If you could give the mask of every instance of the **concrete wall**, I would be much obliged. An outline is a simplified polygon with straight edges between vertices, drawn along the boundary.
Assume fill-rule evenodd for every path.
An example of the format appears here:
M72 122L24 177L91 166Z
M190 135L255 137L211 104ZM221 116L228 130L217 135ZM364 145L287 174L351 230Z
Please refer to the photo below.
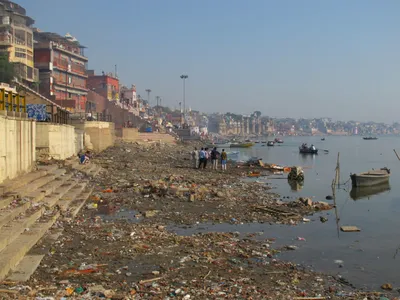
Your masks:
M121 129L116 129L116 135L120 138L125 141L137 141L139 137L139 133L137 128L119 128Z
M0 111L0 183L7 179L12 179L23 173L28 172L32 169L35 159L35 136L36 122L28 119L24 114L12 112Z
M77 129L75 127L75 153L77 154L81 152L85 149L84 146L84 138L85 134L83 130Z
M94 121L73 120L73 126L77 129L85 131L84 145L86 149L95 151L96 152L100 152L111 146L113 146L115 141L115 128L114 123Z
M38 122L36 125L36 148L41 149L39 150L47 149L46 153L52 158L59 160L63 160L72 156L76 154L75 143L75 129L73 126L61 124L47 123Z

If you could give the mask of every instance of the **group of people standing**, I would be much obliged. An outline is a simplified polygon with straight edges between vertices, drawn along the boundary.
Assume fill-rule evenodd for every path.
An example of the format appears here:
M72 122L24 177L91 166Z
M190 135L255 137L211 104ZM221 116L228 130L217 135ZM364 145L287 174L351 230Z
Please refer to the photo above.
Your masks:
M196 148L195 148L192 153L192 159L194 168L199 169L206 169L207 165L207 162L210 160L212 164L212 169L217 171L218 167L218 162L220 159L221 163L221 168L224 172L226 170L227 160L227 154L224 149L222 149L222 153L218 152L216 147L211 150L207 148L201 148L201 151Z

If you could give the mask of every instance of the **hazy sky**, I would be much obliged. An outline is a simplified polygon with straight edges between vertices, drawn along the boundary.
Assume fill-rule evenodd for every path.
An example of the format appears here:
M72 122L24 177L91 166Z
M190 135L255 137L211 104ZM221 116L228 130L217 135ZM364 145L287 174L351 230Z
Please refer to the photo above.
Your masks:
M183 73L188 74L186 99L187 106L203 111L246 113L259 109L264 115L295 117L330 117L343 120L371 120L391 122L400 120L400 59L400 0L373 1L367 0L338 1L304 0L275 0L107 0L13 0L26 8L28 14L36 20L36 26L42 30L64 34L69 32L88 48L89 66L97 71L113 72L116 63L121 81L127 85L136 84L140 95L146 99L145 88L152 88L151 103L155 103L154 96L161 96L164 104L177 107L182 98L182 80L178 77Z

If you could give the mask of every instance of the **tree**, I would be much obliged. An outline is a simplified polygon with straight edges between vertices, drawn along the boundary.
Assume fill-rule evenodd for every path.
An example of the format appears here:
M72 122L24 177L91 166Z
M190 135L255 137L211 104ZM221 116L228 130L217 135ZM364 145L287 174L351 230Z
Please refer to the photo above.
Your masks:
M2 55L0 55L0 82L2 82L10 84L14 78L15 76L15 72L14 65L10 62L9 61L7 53Z
M261 115L262 114L261 111L255 111L254 114L256 118L259 118Z

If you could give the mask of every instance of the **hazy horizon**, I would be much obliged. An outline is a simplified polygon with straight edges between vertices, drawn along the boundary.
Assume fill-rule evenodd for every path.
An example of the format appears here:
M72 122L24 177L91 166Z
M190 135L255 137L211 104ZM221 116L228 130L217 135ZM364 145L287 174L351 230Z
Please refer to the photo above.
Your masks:
M400 89L396 83L398 72L400 42L397 38L400 21L398 17L400 1L389 0L380 2L368 0L342 1L278 1L256 0L249 1L227 0L216 1L150 0L121 0L113 2L101 0L69 1L59 1L55 4L46 0L14 0L28 10L26 14L36 20L35 26L44 31L56 32L63 35L69 32L88 48L86 53L89 58L89 68L97 71L114 72L114 65L118 65L118 74L122 83L129 86L135 83L142 98L147 99L146 89L152 89L150 103L155 105L155 96L160 96L165 105L176 108L182 99L182 81L179 76L186 73L189 77L186 82L186 106L205 112L230 112L248 114L258 109L265 115L298 118L311 118L325 116L338 120L375 121L389 123L400 120L395 112L400 106L396 105Z

